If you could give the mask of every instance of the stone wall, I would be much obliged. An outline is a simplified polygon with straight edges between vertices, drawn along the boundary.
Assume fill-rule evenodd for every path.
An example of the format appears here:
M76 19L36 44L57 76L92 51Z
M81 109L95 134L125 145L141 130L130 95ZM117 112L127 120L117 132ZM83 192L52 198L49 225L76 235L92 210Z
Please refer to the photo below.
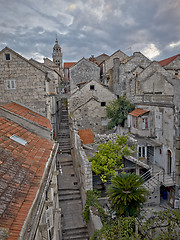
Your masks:
M113 87L114 93L115 93L120 96L123 96L125 93L127 97L127 98L131 100L132 96L131 97L132 93L130 93L130 89L131 79L133 79L135 77L147 67L151 62L151 61L142 54L139 52L135 52L132 57L127 58L127 60L121 62L121 64L118 64L118 60L114 61L114 67L113 72L114 70L113 83Z
M86 192L93 189L92 179L92 175L91 164L88 159L86 155L84 150L83 150L80 138L77 132L77 131L74 130L72 125L71 124L70 132L72 148L71 154L72 154L73 163L75 170L80 182L81 189L81 197L83 205L83 207L84 207L86 200Z
M47 108L46 104L47 96L47 91L49 88L49 84L46 79L46 73L35 67L25 59L18 54L17 55L14 51L10 51L8 48L0 52L0 94L1 98L0 101L0 105L8 103L12 101L16 101L46 116L47 116ZM8 89L7 85L9 80L15 81L11 89ZM5 58L5 54L10 54L10 59L8 62Z
M106 130L107 123L106 118L106 114L105 110L107 105L115 98L115 96L111 91L101 84L96 81L93 80L85 85L84 87L78 90L73 94L71 96L69 99L69 111L72 118L75 121L77 130L78 129L91 129L93 132L102 133ZM92 85L94 89L91 89Z
M70 89L72 93L73 91L73 90L77 88L77 84L85 82L92 80L99 80L100 76L100 68L95 64L89 61L84 58L82 59L72 67L69 69L70 79Z

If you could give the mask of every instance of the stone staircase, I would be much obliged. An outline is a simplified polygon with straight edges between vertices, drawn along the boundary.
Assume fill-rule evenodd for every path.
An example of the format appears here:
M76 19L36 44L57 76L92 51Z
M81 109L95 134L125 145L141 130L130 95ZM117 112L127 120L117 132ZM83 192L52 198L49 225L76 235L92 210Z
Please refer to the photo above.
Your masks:
M173 186L174 184L173 178L167 174L164 174L164 171L161 169L159 169L159 171L155 173L152 168L143 175L142 176L142 177L145 181L143 185L149 192L149 197L148 195L147 201L145 205L149 206L158 205L160 204L160 186L163 185L166 187L169 186Z
M62 108L62 112L61 121L59 127L59 132L57 136L57 139L59 143L59 152L62 153L70 153L71 148L70 139L69 124L68 115L68 111L64 105Z
M60 201L75 200L79 200L81 199L80 195L80 191L79 188L61 188L59 192L59 199Z
M70 239L74 240L78 240L83 239L81 240L89 239L88 236L87 228L85 227L81 227L77 228L69 228L64 231L63 232L63 239L66 240L70 240Z
M71 153L70 136L68 116L68 111L63 107L61 122L60 122L58 138L57 139L59 143L59 152L57 158L58 167L60 171L58 178L58 187L59 207L60 205L62 216L61 214L62 223L61 221L62 231L62 235L60 240L88 240L89 238L88 233L87 226L84 225L82 215L83 208L82 210L82 204L80 192L80 188L79 183L74 170Z

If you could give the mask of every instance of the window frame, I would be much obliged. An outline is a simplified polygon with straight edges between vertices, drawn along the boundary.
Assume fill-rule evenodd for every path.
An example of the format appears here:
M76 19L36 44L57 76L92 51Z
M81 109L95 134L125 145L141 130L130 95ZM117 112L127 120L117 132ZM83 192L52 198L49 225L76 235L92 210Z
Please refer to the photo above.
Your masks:
M94 85L90 85L90 89L91 91L95 90L95 86Z
M10 53L5 53L5 59L6 61L10 61L11 60L11 56ZM8 56L10 57L7 57ZM10 59L7 59L8 58Z
M16 88L16 80L14 79L7 79L6 82L6 89L9 90L15 90Z
M142 130L146 130L149 129L149 117L147 116L142 116Z
M132 118L132 127L138 129L138 117L134 116Z
M105 107L106 106L106 102L101 102L101 107Z

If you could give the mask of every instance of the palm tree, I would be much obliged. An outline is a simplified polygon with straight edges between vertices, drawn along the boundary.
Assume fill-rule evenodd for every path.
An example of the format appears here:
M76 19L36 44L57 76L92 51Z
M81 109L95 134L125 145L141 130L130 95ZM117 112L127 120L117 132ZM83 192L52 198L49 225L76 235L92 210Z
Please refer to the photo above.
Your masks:
M113 210L115 210L117 215L124 216L134 216L136 217L138 215L143 203L146 201L146 196L148 195L148 191L141 185L145 182L144 181L139 175L128 173L120 173L120 174L113 177L111 181L111 185L107 188L107 195L111 202L111 206Z

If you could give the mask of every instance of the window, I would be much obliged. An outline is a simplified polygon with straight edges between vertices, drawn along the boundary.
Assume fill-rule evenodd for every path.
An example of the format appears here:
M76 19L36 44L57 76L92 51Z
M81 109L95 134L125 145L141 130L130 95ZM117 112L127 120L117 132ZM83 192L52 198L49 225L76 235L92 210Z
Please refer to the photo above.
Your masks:
M101 102L101 106L103 107L106 106L106 102Z
M13 135L9 138L20 144L24 146L27 144L27 141L19 137L14 134L15 135Z
M10 59L10 54L5 54L5 58L8 62Z
M90 90L94 90L94 85L90 85Z
M148 121L148 117L146 116L147 117L143 117L142 120L142 129L148 129L149 127Z
M132 127L137 128L138 128L138 117L134 117L133 115L132 122Z
M178 70L175 70L175 75L178 75Z
M108 124L108 119L103 117L101 119L101 126L107 126Z
M147 153L146 154L147 150L145 146L140 146L139 149L138 154L139 152L139 158L146 158L147 156L146 157Z
M7 90L16 89L16 84L14 79L10 79L12 80L6 80L6 82Z

